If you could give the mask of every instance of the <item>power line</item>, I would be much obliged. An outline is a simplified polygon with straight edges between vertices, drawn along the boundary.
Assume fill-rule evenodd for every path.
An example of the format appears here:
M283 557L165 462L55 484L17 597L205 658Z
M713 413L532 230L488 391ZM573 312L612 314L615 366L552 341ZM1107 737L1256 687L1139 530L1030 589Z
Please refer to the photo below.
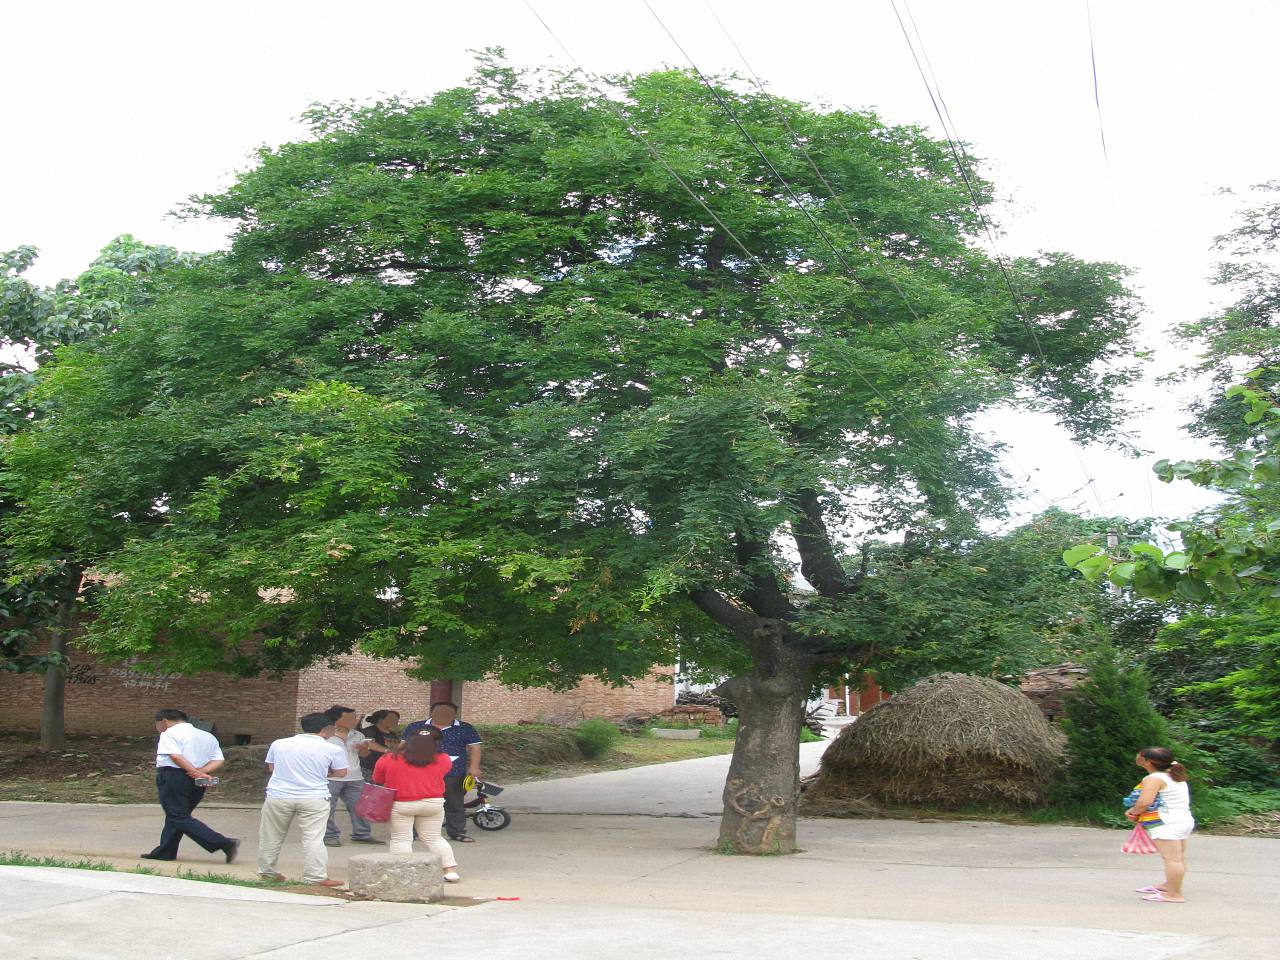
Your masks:
M939 102L942 96L940 85L937 85L937 95L927 76L897 4L899 0L889 0L918 72L922 80L948 143L960 176L969 194L972 206L984 228L1016 314L1031 338L1043 369L1048 369L1048 362L1038 336L1026 316L1025 302L1012 283L1002 255L995 242L994 233L988 220L982 211L980 202L967 171L966 162L970 160L954 127L948 123L949 110L945 118ZM1078 449L1071 443L1073 452L1098 506L1100 512L1104 512L1103 501ZM928 60L924 39L917 29L916 34L921 53ZM914 27L915 21L907 0L901 0Z
M1100 141L1106 167L1110 171L1109 158L1100 102L1099 83L1090 0L1085 0L1086 15L1088 30L1093 89Z
M662 156L646 135L633 124L628 116L602 92L592 73L587 71L529 0L523 0L526 7L584 77L602 102L628 130L632 135L642 142L655 161L659 163L741 250L747 258L757 264L769 279L777 283L777 278L757 255L752 252ZM855 366L850 365L849 369L886 405L886 409L892 409L893 405L880 389ZM803 314L811 312L782 284L778 284L777 289ZM907 419L906 424L925 450L930 446Z
M704 0L708 11L738 55L758 91L765 96L801 154L820 181L852 230L865 246L874 246L860 229L837 191L819 167L804 142L791 124L785 112L776 104L740 46L714 8L709 0ZM710 86L692 58L646 0L645 4L689 62L704 84L716 95L717 101L723 103L716 90ZM1031 473L1015 461L1015 466L1026 474L1024 483L1031 483L1030 488L1015 480L1015 484L1025 491L1033 505L1037 495L1046 505L1046 510L1050 502L1032 481ZM914 319L923 326L924 322L914 307L910 298L893 276L892 272L886 271L885 275ZM791 197L796 196L770 163L770 168L787 189ZM941 393L942 388L925 369L925 375ZM741 131L743 127L730 112L731 117ZM925 332L925 337L933 347L938 347ZM942 99L943 109L949 114L946 104ZM751 141L750 135L743 130L744 135ZM752 145L760 152L753 140ZM933 69L930 62L929 67L931 74Z

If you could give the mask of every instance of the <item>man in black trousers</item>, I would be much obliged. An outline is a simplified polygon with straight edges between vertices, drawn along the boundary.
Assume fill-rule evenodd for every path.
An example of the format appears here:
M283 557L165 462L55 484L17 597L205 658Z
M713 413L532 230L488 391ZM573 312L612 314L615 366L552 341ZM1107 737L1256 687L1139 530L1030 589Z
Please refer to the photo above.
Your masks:
M159 802L166 816L159 844L150 852L142 855L142 859L172 861L176 859L180 842L185 834L207 851L224 853L227 863L234 862L241 841L221 835L191 815L202 799L210 776L224 765L224 759L216 737L189 724L187 714L175 709L162 709L155 713L155 726L160 735L156 761Z

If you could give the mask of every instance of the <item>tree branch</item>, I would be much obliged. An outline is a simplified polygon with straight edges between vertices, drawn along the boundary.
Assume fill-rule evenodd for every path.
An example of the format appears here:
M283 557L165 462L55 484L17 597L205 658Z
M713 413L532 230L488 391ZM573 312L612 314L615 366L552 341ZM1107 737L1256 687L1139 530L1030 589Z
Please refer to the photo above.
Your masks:
M821 504L815 490L805 489L794 495L793 502L799 512L791 521L791 527L801 560L801 570L805 578L825 597L839 597L855 592L865 574L866 564L865 553L863 567L858 576L850 578L837 557L826 527Z
M715 622L730 629L739 638L751 638L755 631L763 627L765 619L751 611L732 602L717 591L710 588L698 588L691 591L689 595L693 603Z
M738 531L735 536L735 554L739 563L750 576L751 586L743 592L742 599L759 615L773 619L784 619L795 613L794 608L772 569L768 569L764 544Z

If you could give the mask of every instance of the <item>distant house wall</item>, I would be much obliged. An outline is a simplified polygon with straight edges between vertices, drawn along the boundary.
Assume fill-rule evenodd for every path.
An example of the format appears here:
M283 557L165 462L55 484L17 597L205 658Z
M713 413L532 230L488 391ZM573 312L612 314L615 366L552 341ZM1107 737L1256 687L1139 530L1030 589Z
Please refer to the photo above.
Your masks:
M408 661L375 658L365 654L355 653L338 657L329 662L314 665L298 673L297 706L300 714L326 709L335 704L354 707L364 717L377 709L392 709L399 712L404 722L425 717L431 698L431 683L411 679L404 670L411 665Z
M173 706L214 725L219 738L227 745L247 736L253 744L296 733L299 716L337 704L354 707L363 716L377 709L395 709L405 721L426 717L432 697L432 683L411 679L406 673L407 661L380 659L363 654L351 654L280 676L242 679L219 674L203 674L190 677L146 673L138 663L110 664L71 646L72 665L66 690L66 717L68 733L119 735L152 735L154 710ZM464 718L476 723L514 723L520 721L571 721L594 716L617 718L636 713L653 714L673 705L672 669L662 668L630 687L613 688L591 679L562 694L538 688L509 688L494 680L454 682L452 698L462 704ZM0 674L0 700L8 709L10 730L34 732L39 730L43 675Z
M632 714L653 714L669 708L674 702L673 668L657 668L650 676L630 686L618 688L608 686L595 679L587 679L574 689L559 693L540 688L518 688L502 685L495 680L467 681L463 686L463 711L468 721L483 723L507 723L523 721L573 721L597 716L619 718Z
M171 674L146 672L138 662L106 663L72 645L68 653L72 664L66 687L66 729L70 733L134 736L154 735L154 710L172 706L204 721L214 723L220 739L233 744L237 735L258 743L296 730L297 675L240 679L221 674L204 674L186 677ZM17 731L39 731L44 674L0 674L0 699L7 707L8 728Z

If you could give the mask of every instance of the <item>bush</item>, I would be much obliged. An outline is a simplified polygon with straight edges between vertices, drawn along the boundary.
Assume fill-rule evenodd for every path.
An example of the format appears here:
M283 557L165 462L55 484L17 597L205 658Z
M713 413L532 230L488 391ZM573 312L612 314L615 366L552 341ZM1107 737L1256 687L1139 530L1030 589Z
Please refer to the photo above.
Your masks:
M598 759L608 755L615 747L621 739L621 733L615 724L602 718L591 718L576 726L572 731L574 739L583 756L588 759Z
M1089 678L1066 698L1062 727L1067 737L1063 774L1052 793L1055 804L1118 803L1144 775L1134 764L1134 755L1145 747L1165 744L1168 735L1165 723L1150 703L1146 677L1140 670L1121 668L1114 648L1107 643L1099 648L1089 664Z

